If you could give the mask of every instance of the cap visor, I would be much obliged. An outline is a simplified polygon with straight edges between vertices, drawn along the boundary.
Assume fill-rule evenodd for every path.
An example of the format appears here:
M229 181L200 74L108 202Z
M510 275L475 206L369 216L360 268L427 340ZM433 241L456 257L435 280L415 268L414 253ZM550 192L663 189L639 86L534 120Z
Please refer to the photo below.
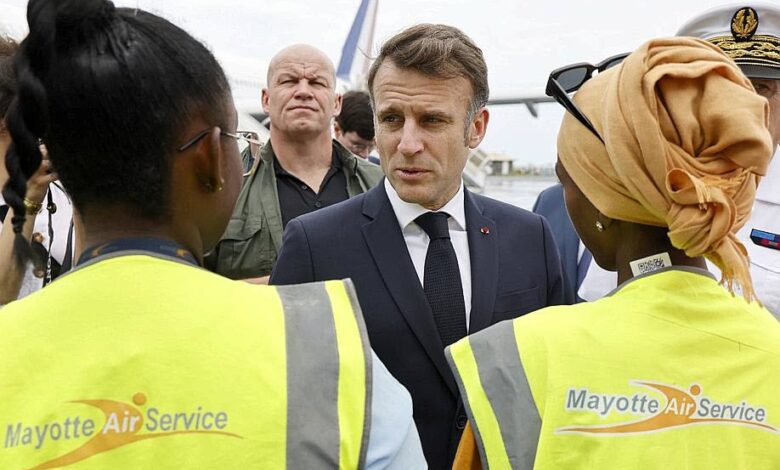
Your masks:
M741 63L737 60L735 61L742 71L748 78L765 79L771 79L780 80L780 64L776 67L772 67Z

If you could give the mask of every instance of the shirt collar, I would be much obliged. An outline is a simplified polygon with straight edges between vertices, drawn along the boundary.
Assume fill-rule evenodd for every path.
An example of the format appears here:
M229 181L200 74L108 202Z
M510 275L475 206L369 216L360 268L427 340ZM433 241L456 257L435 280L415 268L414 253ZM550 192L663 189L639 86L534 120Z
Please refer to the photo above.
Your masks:
M402 200L387 178L384 178L385 189L392 207L396 215L399 225L403 231L418 217L430 211L416 203L409 203ZM454 220L461 231L466 231L464 186L462 182L457 192L441 209L435 212L446 212L451 216L451 220Z
M276 176L293 176L285 169L283 167L276 156L273 154L273 165ZM332 171L337 171L342 169L343 164L341 160L337 155L334 148L332 156L330 173Z

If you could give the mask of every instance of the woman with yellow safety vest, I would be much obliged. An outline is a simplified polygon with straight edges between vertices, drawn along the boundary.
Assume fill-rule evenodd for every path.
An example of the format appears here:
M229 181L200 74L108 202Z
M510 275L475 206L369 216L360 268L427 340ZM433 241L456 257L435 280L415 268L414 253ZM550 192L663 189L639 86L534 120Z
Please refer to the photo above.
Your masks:
M765 173L773 150L767 127L767 105L732 61L713 45L687 37L649 41L632 54L613 57L597 65L575 64L552 72L547 92L567 109L559 135L557 172L564 187L567 208L579 235L600 266L618 273L620 286L601 301L545 309L492 327L461 340L446 351L470 416L471 431L464 434L455 467L502 469L634 469L638 468L737 469L780 469L780 325L755 299L745 250L735 235L748 218L759 179ZM705 257L722 270L724 288L706 270ZM579 89L573 101L567 95Z
M42 290L0 310L0 468L49 468L78 464L99 468L423 468L425 463L412 417L410 396L372 354L351 283L338 281L287 287L255 286L222 278L200 268L204 253L214 246L225 229L241 185L242 163L237 144L237 117L227 79L211 52L181 29L163 19L139 9L119 8L104 0L30 0L28 10L29 33L14 60L19 92L5 119L13 141L5 160L10 176L3 195L13 210L17 255L24 259L30 248L19 229L25 222L25 183L41 164L40 142L46 143L52 164L70 194L83 229L84 249L74 270Z

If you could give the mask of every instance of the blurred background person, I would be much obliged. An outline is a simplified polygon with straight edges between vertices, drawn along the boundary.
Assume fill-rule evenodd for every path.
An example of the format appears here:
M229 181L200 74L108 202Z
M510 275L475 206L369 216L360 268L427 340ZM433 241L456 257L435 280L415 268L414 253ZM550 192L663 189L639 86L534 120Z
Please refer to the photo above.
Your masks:
M766 174L758 188L750 219L737 235L747 249L754 286L759 300L780 320L780 154L777 150L780 143L780 5L756 2L747 2L712 9L690 20L677 32L677 36L691 36L703 39L717 46L733 59L750 80L758 94L767 99L769 106L769 127L775 147L775 155Z
M595 66L581 63L555 70L551 75L547 91L567 109L559 135L557 173L563 185L567 209L580 236L598 264L617 273L620 287L601 300L542 310L476 333L450 347L447 353L467 405L474 434L465 433L455 468L501 468L531 469L720 468L774 469L780 466L778 431L780 427L780 324L756 300L746 254L736 234L748 220L759 179L765 174L774 148L766 119L768 106L737 67L717 47L697 39L675 38L649 41L618 65L605 61ZM727 290L706 269L705 256L722 270ZM579 89L573 101L567 95Z
M375 147L375 136L373 116L369 94L363 91L349 91L342 96L342 103L341 110L334 123L334 133L338 141L353 153L378 165L380 159L371 155Z
M22 237L32 243L33 250L31 260L25 261L15 255L13 247L15 235L13 225L14 211L0 196L0 306L27 295L47 284L68 268L63 266L67 259L71 259L73 236L71 224L71 206L67 196L58 183L49 161L45 154L41 164L28 180L23 205L27 221L20 227ZM16 93L16 82L13 69L13 56L18 48L17 42L6 36L0 36L0 116L5 116ZM2 160L0 167L0 188L4 187L9 178L5 162L5 154L12 140L3 120L0 124L0 153Z
M372 354L353 289L341 281L278 289L235 282L200 268L203 254L217 243L227 224L241 187L242 163L237 142L237 115L226 76L211 53L188 34L166 20L136 8L117 8L109 1L32 0L28 7L29 31L14 62L20 90L6 118L13 142L7 156L10 172L5 198L17 213L24 214L25 183L43 161L37 142L42 138L83 222L85 246L75 269L43 290L5 307L0 318L0 374L3 390L0 414L8 423L0 465L8 468L56 467L79 463L101 468L166 468L197 467L260 468L421 468L425 466L408 393ZM14 217L18 250L25 251L27 241L17 230L26 221Z

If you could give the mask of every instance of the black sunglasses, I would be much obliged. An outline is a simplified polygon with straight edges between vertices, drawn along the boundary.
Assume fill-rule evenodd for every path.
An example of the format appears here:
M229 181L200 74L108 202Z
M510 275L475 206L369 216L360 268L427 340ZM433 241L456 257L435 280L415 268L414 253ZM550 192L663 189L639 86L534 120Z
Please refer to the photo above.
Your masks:
M577 91L588 79L592 78L594 72L598 71L600 73L612 67L621 63L630 53L623 53L608 58L595 65L587 63L579 63L566 66L556 69L550 74L546 88L546 95L552 97L588 129L603 143L605 143L590 121L574 103L567 94Z

